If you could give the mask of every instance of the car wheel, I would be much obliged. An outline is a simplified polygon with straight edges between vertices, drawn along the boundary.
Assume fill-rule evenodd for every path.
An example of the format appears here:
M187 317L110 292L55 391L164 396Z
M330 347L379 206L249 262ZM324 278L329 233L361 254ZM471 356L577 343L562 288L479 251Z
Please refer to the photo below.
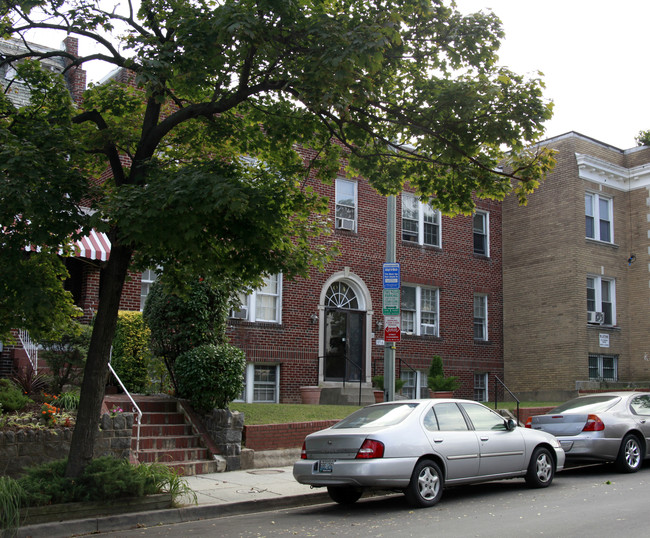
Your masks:
M430 460L421 460L415 467L410 480L409 484L404 492L409 503L415 507L430 507L436 504L441 498L443 489L443 476L439 466L434 462Z
M354 504L361 496L364 491L360 488L349 486L328 486L327 489L329 495L333 501L339 504L346 505Z
M631 473L638 471L640 469L642 462L642 450L638 438L632 434L628 434L623 438L616 461L616 467L620 472Z
M555 468L554 461L550 451L544 447L537 447L534 451L530 461L525 479L529 486L537 488L541 488L549 486L553 480Z

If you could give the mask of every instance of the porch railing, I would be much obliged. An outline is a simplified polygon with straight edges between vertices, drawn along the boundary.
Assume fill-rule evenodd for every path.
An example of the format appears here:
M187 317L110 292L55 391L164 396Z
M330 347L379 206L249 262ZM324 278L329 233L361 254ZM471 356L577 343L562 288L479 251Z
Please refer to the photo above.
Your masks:
M23 348L27 356L34 371L34 373L38 373L38 345L31 340L29 334L26 330L20 329L18 332L20 341Z
M133 407L136 411L136 417L135 419L137 427L136 430L136 448L135 453L136 459L139 452L141 419L143 414L139 407L129 392L124 385L112 366L109 357L109 362L108 366L110 371L114 377L117 381L121 388L129 399ZM111 349L111 358L112 356L112 347Z

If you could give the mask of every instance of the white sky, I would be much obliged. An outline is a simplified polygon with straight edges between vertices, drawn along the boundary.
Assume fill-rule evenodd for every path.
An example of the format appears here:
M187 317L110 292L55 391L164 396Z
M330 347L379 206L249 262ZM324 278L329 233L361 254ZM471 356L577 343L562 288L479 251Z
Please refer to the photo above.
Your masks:
M464 13L490 9L501 19L506 36L499 53L500 63L519 73L542 71L546 85L545 97L554 102L554 116L546 125L548 138L574 130L623 150L636 146L635 138L640 130L650 130L650 70L646 59L650 18L650 0L521 0L456 0L459 10Z
M640 130L650 129L650 70L645 56L648 45L647 35L650 22L650 0L514 0L456 0L459 10L464 13L490 9L501 19L506 36L499 53L500 63L521 74L533 74L541 70L546 86L545 97L554 102L554 117L547 124L546 137L553 137L569 131L576 131L621 149L631 148L636 145L634 138ZM89 80L97 81L108 71L105 65L88 66ZM87 54L93 51L91 44L80 39L80 54ZM58 43L47 43L35 35L33 41L57 47Z

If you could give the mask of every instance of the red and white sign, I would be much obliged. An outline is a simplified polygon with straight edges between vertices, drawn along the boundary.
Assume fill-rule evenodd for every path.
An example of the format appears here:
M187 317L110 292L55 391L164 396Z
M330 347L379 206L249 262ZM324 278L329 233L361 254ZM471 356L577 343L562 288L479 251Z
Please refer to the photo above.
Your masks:
M384 338L385 342L401 342L401 316L384 316Z

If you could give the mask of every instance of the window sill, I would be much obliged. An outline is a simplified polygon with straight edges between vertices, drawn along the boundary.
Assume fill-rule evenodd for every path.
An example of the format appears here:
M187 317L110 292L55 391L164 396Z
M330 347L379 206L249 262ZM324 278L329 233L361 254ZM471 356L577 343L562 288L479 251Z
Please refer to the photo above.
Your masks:
M477 345L492 345L491 341L487 340L482 340L474 339L474 344Z
M437 246L433 245L424 244L420 244L416 242L404 240L402 239L401 243L403 247L413 248L417 248L429 250L438 252L442 252L442 247Z
M602 241L597 239L586 237L586 242L594 244L613 248L614 249L618 249L619 245L612 242Z
M489 260L491 259L489 255L475 253L475 251L473 254L474 258L479 259L485 260Z
M351 236L357 236L358 234L358 230L348 230L341 228L335 228L334 233L337 234L341 234Z
M587 324L587 328L590 329L600 330L617 331L621 331L621 327L614 325L603 325L591 324Z

